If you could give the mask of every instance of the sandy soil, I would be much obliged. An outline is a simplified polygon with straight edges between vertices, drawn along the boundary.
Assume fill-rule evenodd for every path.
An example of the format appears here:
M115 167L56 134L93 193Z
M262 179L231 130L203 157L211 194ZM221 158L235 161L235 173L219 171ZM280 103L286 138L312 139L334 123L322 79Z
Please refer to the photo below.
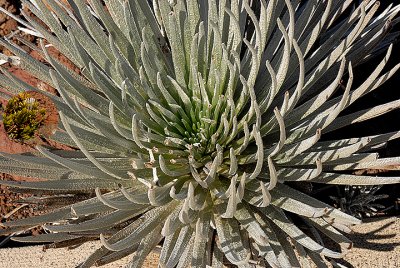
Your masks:
M342 263L348 267L363 268L393 268L400 267L400 218L393 217L389 218L376 220L368 220L363 224L354 228L354 234L349 235L354 242L354 247L347 255ZM89 253L94 251L99 246L98 242L86 244L74 250L58 249L50 249L43 253L41 246L26 247L20 248L0 249L0 268L29 268L33 267L44 268L69 268L74 267L82 261ZM144 267L148 268L156 266L158 254L155 252L148 257ZM129 261L129 257L119 261L102 267L109 268L116 268L123 267Z
M360 268L358 267L395 268L400 267L400 217L393 217L381 220L365 220L364 224L354 227L354 234L348 236L354 243L354 248L346 255L345 260L348 264L345 266Z

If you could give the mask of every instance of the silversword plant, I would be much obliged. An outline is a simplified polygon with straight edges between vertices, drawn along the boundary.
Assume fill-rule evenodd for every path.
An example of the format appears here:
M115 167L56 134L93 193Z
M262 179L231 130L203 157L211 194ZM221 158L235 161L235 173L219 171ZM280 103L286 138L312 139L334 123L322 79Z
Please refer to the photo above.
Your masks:
M319 140L327 133L380 115L399 107L399 100L343 115L343 111L361 97L377 88L392 76L400 66L385 70L397 33L388 32L398 21L399 4L378 12L379 1L329 0L292 1L288 0L153 0L68 0L68 5L58 0L37 0L22 2L42 23L28 15L20 23L41 40L38 47L19 38L20 42L35 50L47 60L48 64L38 62L10 40L0 41L15 56L5 58L56 89L59 97L32 87L2 69L0 84L10 92L39 91L51 98L58 109L61 123L51 140L77 149L72 151L56 150L41 145L33 155L1 154L0 170L7 173L45 179L37 182L0 182L14 190L34 194L39 202L62 199L65 205L43 215L4 223L8 228L1 233L12 233L42 224L48 233L34 237L22 237L15 240L30 242L53 242L55 246L74 246L99 237L102 244L79 268L105 264L132 254L128 267L141 267L146 257L157 245L161 245L159 267L220 267L228 263L241 267L269 266L274 267L309 267L314 263L319 267L326 267L325 261L340 257L352 244L342 233L360 221L289 186L287 182L300 181L331 184L368 185L398 183L400 178L351 175L353 170L399 164L400 158L379 158L374 148L400 136L400 132L333 140ZM374 56L380 56L381 60L359 85L353 85L353 68ZM47 52L51 44L81 69L78 75ZM323 246L321 236L341 245L342 252L336 252ZM82 202L77 194L94 194Z

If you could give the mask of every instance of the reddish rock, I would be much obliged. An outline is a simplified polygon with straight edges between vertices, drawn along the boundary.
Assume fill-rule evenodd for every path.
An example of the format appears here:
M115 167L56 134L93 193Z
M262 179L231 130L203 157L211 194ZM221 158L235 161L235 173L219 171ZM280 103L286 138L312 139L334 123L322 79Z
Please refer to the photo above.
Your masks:
M80 69L71 62L73 61L70 60L62 54L53 46L48 46L47 49L47 51L51 57L58 60L59 62L71 70L77 73L78 74L80 74ZM31 51L30 54L32 57L44 63L48 63L47 62L37 51Z
M17 22L6 15L4 13L0 12L0 36L4 36L8 34L17 29ZM7 10L8 11L14 14L16 14L17 10L17 7L16 2L18 1L4 0L0 0L0 6Z

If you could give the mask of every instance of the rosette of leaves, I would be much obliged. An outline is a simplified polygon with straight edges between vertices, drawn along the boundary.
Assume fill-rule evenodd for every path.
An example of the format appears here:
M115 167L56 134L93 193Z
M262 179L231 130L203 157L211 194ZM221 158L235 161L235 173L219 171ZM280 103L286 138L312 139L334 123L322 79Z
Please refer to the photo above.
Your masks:
M344 115L340 113L361 97L379 87L397 71L399 66L385 70L396 34L388 30L400 20L396 18L400 6L390 6L377 14L379 2L371 0L357 4L352 1L227 0L213 1L179 0L132 1L68 0L69 7L55 0L23 2L42 23L28 16L21 22L71 60L82 71L77 75L49 54L43 41L39 47L23 42L47 58L48 65L36 61L11 42L2 39L1 44L14 53L20 66L59 91L60 97L47 94L58 108L61 124L51 140L78 148L71 152L38 146L36 156L2 154L0 168L2 172L47 179L39 182L1 182L16 190L37 194L37 202L61 199L66 205L44 215L6 223L8 233L42 224L50 233L16 240L32 242L54 242L53 246L73 246L99 237L103 245L78 267L102 265L133 253L129 267L140 267L151 250L161 244L160 267L222 267L224 260L239 267L267 266L276 267L310 266L313 261L319 267L325 267L324 258L340 258L343 254L324 247L320 237L327 237L340 245L345 252L352 244L342 233L360 221L289 186L287 182L298 181L333 184L368 185L398 183L400 178L350 175L353 170L399 164L399 158L379 158L373 149L399 136L399 132L334 140L319 140L325 133L378 116L399 107L399 100ZM353 85L353 67L383 53L381 61L358 85ZM9 91L36 90L3 70L0 81ZM96 193L93 197L78 202L73 193Z
M377 215L380 211L382 213L392 207L385 208L385 206L375 202L376 200L388 198L389 196L386 194L376 194L376 192L380 190L382 186L381 185L365 186L355 186L345 185L343 190L337 186L337 196L329 196L335 203L335 205L343 211L349 214L361 219L365 217L369 217Z

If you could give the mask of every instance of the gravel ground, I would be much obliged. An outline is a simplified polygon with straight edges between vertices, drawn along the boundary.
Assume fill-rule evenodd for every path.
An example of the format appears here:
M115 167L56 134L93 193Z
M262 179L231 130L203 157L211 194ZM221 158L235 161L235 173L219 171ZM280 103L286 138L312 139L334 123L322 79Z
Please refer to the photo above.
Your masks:
M349 236L354 242L354 248L346 255L345 260L341 263L349 267L362 268L400 268L400 217L392 217L390 218L376 220L368 220L363 224L354 228L354 234ZM97 241L93 243L89 243L73 250L59 249L49 249L45 252L42 251L42 247L38 246L15 248L6 248L0 249L0 268L69 268L74 267L82 261L88 254L92 252L100 245ZM147 259L144 268L156 267L158 253L151 253ZM130 258L128 257L119 261L101 267L108 268L123 268Z
M391 217L391 218L376 220L365 220L364 224L354 227L354 234L348 236L354 243L353 249L347 254L345 258L348 267L365 268L363 267L390 268L400 268L400 217Z

